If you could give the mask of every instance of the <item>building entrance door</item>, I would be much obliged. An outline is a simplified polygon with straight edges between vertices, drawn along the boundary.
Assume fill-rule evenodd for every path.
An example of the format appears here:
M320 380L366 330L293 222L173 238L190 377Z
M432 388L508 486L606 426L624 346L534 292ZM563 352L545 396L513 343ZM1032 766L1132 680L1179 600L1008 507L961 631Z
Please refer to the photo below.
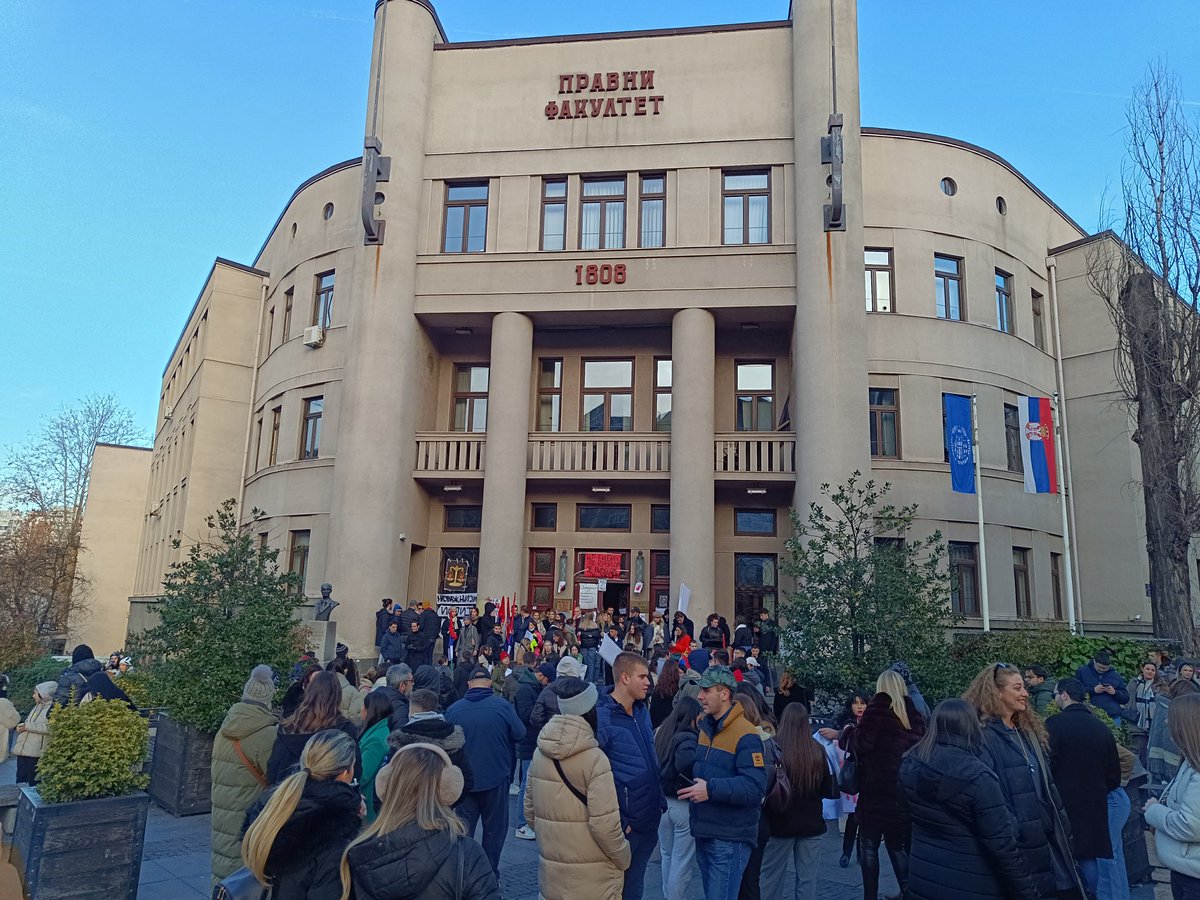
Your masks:
M615 614L628 612L630 585L623 583L614 583L610 581L602 595L603 608Z

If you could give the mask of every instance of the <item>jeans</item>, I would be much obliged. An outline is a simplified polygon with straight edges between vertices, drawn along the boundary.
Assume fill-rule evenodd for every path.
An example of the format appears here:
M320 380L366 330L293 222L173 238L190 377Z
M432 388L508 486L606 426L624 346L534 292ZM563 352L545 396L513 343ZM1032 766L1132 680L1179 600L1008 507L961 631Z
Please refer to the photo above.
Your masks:
M1173 900L1200 900L1200 878L1188 875L1172 870L1170 874L1170 881Z
M795 900L816 900L821 852L822 835L809 838L771 838L764 852L760 882L762 896L771 900L785 900L790 896L784 889L783 880L787 870L788 858L793 859L796 875L794 889L790 895Z
M709 838L695 838L696 852L703 885L705 900L736 900L740 886L741 877L753 848L753 844Z
M516 815L516 828L519 829L527 825L524 810L524 801L527 787L528 773L531 762L531 760L518 760L520 790L517 796Z
M1098 877L1097 858L1089 858L1087 859L1076 859L1077 865L1080 876L1089 896L1096 896Z
M1130 813L1131 803L1128 795L1123 789L1119 788L1108 793L1108 824L1113 853L1113 859L1097 859L1097 878L1096 893L1098 900L1130 900L1128 879L1124 856L1123 841L1123 830Z
M624 874L622 900L641 900L644 890L645 873L651 856L658 840L657 831L632 831L625 834L630 845L631 855L630 865Z
M508 830L508 784L506 783L489 790L465 792L455 809L457 813L466 825L468 835L474 836L476 825L482 817L482 847L498 880L499 876L499 861Z
M859 863L862 871L864 900L877 900L880 871L878 853L881 841L886 842L888 855L902 895L906 888L908 872L908 852L910 835L906 827L893 827L882 829L875 825L869 825L859 822L858 849Z
M582 651L582 662L585 667L584 678L598 686L602 684L604 679L604 663L597 649L586 649Z
M661 818L658 832L662 861L662 881L665 900L687 900L693 866L696 854L696 846L690 830L690 802L667 797L668 808Z

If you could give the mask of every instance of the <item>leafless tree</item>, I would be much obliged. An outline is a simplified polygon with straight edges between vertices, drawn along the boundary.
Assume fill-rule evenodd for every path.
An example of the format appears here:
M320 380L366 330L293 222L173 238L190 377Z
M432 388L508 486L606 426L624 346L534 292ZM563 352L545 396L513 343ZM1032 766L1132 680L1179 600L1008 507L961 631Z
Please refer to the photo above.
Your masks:
M1189 654L1198 649L1190 585L1189 545L1200 529L1200 402L1200 252L1200 124L1186 112L1179 80L1162 64L1152 64L1143 83L1136 88L1127 112L1127 159L1122 172L1123 221L1116 224L1120 239L1097 242L1088 260L1090 285L1106 300L1117 335L1116 376L1123 398L1136 422L1132 437L1140 453L1155 635L1180 640Z

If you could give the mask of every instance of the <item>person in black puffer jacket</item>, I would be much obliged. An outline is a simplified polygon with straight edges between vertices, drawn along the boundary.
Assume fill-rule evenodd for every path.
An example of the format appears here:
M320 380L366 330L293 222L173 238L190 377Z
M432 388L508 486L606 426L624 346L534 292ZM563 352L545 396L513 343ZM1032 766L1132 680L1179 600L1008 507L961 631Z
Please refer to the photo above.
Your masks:
M242 844L242 859L262 884L271 883L276 900L336 900L343 895L338 865L344 850L360 829L364 803L357 787L351 785L358 748L356 741L341 731L324 730L309 739L301 755L301 769L256 801L247 813Z
M100 661L95 658L92 649L87 644L79 644L73 649L71 666L65 669L59 677L54 702L57 706L77 705L87 692L88 679L103 669Z
M659 764L660 786L667 800L667 812L661 817L658 834L662 858L662 881L666 900L683 900L687 897L695 858L695 843L690 826L690 801L677 799L677 791L691 785L698 740L698 721L703 711L699 702L693 698L682 697L655 733L655 749Z
M270 784L277 784L291 774L300 763L302 752L313 735L327 729L340 730L353 740L355 751L354 779L362 776L361 755L358 750L359 727L340 713L341 688L332 672L321 672L314 675L305 691L303 700L294 714L280 723L268 763L266 775Z
M453 677L447 668L430 665L423 665L416 669L413 675L413 690L424 689L431 690L438 694L439 701L439 709L442 713L459 698L454 686Z
M988 666L978 674L962 697L980 713L983 724L982 761L997 775L1008 812L1015 822L1018 851L1041 897L1057 897L1059 892L1086 894L1077 873L1071 849L1071 831L1046 757L1047 737L1041 718L1029 708L1028 695L1020 670L1008 664L999 663Z
M1017 849L1017 833L1004 802L998 778L981 759L983 732L974 709L964 700L954 699L942 701L934 711L925 738L904 758L899 775L899 800L911 818L912 832L907 899L912 900L1038 900L1038 891Z
M384 798L379 817L348 846L342 858L340 900L348 900L352 892L357 900L500 900L498 881L481 846L467 836L465 826L450 807L463 791L463 776L442 749L430 744L419 743L403 746L377 776L376 789Z

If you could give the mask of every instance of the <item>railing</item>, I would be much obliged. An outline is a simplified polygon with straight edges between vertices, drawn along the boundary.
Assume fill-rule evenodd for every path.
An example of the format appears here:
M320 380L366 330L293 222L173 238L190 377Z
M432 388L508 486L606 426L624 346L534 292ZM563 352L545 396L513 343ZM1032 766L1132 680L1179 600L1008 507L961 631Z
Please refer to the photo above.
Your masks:
M789 475L795 473L795 433L759 433L717 434L715 442L714 465L716 475Z
M483 474L485 438L482 434L463 433L422 433L416 440L416 452L415 475L443 474Z
M528 472L533 473L651 474L664 474L670 471L670 438L668 434L638 435L623 434L581 435L539 433L530 436L528 454Z

